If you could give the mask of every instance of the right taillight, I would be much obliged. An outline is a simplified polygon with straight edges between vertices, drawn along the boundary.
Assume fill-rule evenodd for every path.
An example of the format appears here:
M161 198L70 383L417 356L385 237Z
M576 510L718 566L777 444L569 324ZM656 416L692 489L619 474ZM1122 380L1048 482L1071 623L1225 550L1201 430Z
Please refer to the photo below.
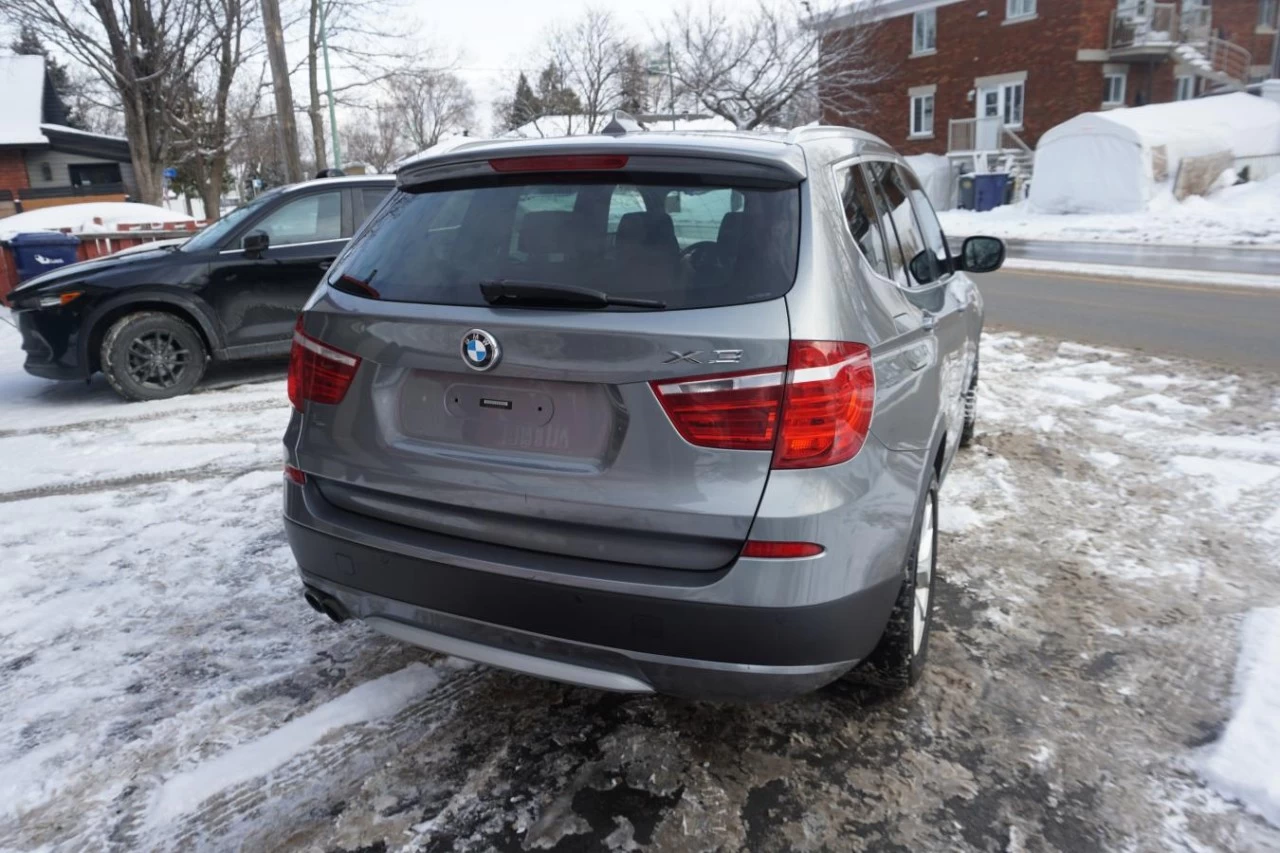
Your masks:
M772 467L782 469L815 468L839 463L854 457L863 445L869 427L875 395L875 380L869 349L865 344L821 341L795 341L790 344L788 366L753 372L710 376L651 383L657 397L675 428L686 441L697 446L744 450L773 450Z
M788 377L779 437L773 459L773 467L782 469L815 468L839 463L854 457L864 444L870 425L875 395L875 376L869 349L865 344L827 341L792 341L788 361Z
M309 401L324 404L336 404L342 401L360 364L360 358L324 344L302 331L302 321L300 317L293 336L287 383L288 396L295 409L302 410L304 402Z

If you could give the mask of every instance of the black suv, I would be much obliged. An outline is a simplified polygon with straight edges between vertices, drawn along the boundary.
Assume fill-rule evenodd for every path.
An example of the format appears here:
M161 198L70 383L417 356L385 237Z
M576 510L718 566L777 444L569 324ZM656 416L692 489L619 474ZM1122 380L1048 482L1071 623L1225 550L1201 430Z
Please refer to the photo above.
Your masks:
M394 187L392 176L361 176L318 180L273 190L237 209L183 243L126 252L65 267L30 280L9 294L26 351L25 369L33 375L53 379L86 379L100 369L117 392L129 400L161 399L188 393L199 381L209 361L288 355L297 313L358 226Z

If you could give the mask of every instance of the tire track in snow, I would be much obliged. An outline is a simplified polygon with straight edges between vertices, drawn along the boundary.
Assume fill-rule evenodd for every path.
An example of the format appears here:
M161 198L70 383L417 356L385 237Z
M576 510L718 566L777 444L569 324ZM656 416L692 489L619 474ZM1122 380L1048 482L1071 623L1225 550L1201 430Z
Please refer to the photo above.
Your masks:
M115 828L111 835L120 850L147 849L193 850L238 848L280 849L296 825L295 818L331 804L334 799L347 800L349 790L409 744L418 741L435 729L463 696L481 687L491 673L487 668L473 667L449 676L426 697L387 719L365 722L300 753L272 772L230 787L204 800L199 807L172 824L148 825L146 809L155 803L151 792L133 797L134 805ZM264 825L253 818L265 807L271 808L270 832L280 837L261 837Z
M257 401L234 403L216 406L155 411L133 416L124 414L120 416L26 428L0 429L0 439L37 435L58 435L72 432L127 427L138 423L165 420L176 416L256 412L282 408L284 404L278 398Z
M40 498L88 494L137 486L181 480L226 478L230 480L250 473L275 470L279 462L243 466L228 466L215 464L114 477L36 487L8 492L0 492L0 504Z

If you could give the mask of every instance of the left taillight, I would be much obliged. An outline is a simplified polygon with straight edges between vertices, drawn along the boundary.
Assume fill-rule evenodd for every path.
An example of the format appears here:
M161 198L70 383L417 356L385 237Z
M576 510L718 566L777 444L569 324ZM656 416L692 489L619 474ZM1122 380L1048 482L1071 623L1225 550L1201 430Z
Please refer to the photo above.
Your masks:
M293 336L287 384L288 396L295 409L301 411L306 401L332 405L342 401L355 375L360 363L360 358L337 349L321 342L302 331L302 321L300 317Z

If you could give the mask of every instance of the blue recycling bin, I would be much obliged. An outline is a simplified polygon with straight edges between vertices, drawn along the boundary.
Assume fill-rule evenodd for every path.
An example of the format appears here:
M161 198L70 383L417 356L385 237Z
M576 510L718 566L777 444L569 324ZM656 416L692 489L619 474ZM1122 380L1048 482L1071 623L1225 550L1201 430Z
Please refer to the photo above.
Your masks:
M17 270L19 283L25 281L35 276L76 262L79 238L58 232L47 231L22 233L15 235L7 241L12 252Z
M974 197L973 210L978 211L988 211L1005 204L1011 176L1007 173L988 173L974 175Z

